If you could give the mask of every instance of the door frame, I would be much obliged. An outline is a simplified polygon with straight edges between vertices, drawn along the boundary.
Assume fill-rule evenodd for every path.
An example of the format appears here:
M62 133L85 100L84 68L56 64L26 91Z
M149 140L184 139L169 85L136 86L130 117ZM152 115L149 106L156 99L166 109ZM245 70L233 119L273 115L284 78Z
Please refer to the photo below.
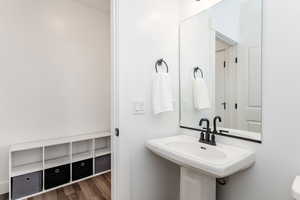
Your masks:
M119 142L118 137L115 133L115 129L119 127L119 34L118 30L119 26L119 0L110 0L110 11L111 19L110 17L111 31L111 88L111 130L112 134L111 138L112 154L112 170L111 174L112 186L111 197L112 195L112 200L120 200L120 195L119 197L120 192L119 179L120 172L119 171Z

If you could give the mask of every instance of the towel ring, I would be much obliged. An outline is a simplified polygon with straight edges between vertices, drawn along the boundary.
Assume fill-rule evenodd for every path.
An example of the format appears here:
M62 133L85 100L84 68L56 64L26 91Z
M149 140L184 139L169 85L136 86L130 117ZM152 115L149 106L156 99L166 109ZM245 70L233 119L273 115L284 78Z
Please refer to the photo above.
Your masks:
M195 67L194 70L193 74L194 72L194 77L196 80L196 75L197 71L200 71L202 78L204 78L203 71L201 68L197 67Z
M167 74L169 71L168 66L166 62L162 59L160 59L156 61L155 65L156 73L158 73L158 68L157 67L162 65L163 63L166 67Z

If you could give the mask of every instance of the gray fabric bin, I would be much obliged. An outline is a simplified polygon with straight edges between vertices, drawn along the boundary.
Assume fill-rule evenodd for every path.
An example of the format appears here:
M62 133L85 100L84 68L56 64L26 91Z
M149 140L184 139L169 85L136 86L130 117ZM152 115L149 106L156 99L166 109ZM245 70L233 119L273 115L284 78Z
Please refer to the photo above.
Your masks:
M95 173L98 173L112 169L111 168L111 155L106 155L102 156L95 158Z
M43 177L43 173L42 171L38 171L38 172L31 173L14 177L11 178L11 189L12 193L11 195L12 199L17 199L23 197L40 192L42 191Z

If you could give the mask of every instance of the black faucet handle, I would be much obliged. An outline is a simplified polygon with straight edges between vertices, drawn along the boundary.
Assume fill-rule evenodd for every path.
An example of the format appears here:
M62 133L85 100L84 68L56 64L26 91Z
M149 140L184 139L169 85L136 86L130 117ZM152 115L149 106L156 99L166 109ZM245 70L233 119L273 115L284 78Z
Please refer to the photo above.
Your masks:
M216 146L215 134L211 134L211 138L210 143L211 145Z
M203 131L201 131L200 136L199 142L201 142L205 141L205 135Z

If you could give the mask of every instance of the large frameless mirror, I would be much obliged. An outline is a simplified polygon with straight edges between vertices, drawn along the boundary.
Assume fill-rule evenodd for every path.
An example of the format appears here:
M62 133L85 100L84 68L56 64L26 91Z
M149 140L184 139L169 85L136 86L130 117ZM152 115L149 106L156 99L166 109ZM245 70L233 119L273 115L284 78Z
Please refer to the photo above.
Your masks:
M199 121L203 118L207 118L211 120L216 116L221 116L222 122L218 123L219 134L253 141L260 142L262 135L262 87L261 83L262 71L262 57L261 53L262 33L262 0L223 0L212 7L196 15L184 20L180 24L180 127L195 130L204 130L199 125Z

